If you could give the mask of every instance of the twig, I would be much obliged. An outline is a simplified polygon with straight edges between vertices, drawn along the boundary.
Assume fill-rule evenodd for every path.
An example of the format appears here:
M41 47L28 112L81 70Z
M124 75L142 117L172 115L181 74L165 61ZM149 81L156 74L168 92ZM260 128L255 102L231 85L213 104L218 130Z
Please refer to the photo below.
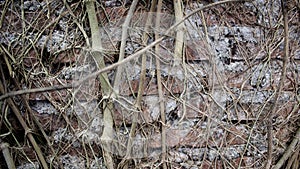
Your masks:
M7 11L9 2L12 2L8 0L6 0L5 3L4 7L2 9L2 14L0 18L0 30L2 27L3 22L6 12Z
M138 1L139 0L134 0L131 5L129 9L129 11L127 15L124 23L122 26L122 32L121 43L119 57L118 63L123 61L125 56L125 52L126 40L128 36L128 30L130 22L136 8ZM117 69L114 82L114 91L117 96L119 93L119 86L121 83L121 75L123 71L123 66L121 65L117 67ZM130 139L129 138L127 146L127 150L125 156L122 160L118 166L118 168L124 167L122 168L128 168L128 166L127 159L130 155L132 144L132 140ZM134 119L131 127L130 136L128 137L132 138L135 132L135 128L136 124L135 122L136 120ZM136 112L134 112L134 117L136 116Z
M119 54L119 58L118 62L122 62L123 61L125 56L125 52L126 40L128 36L128 29L130 22L131 19L135 10L136 6L138 2L138 0L134 0L131 5L129 11L127 15L124 23L122 26L122 31L121 44ZM117 67L117 69L114 82L114 87L113 87L116 94L117 96L119 93L119 88L121 77L121 75L123 71L123 66L121 65Z
M292 142L291 143L288 147L285 152L281 158L274 167L273 169L280 169L285 162L291 155L294 151L297 144L298 143L300 142L300 127L299 127Z
M161 142L162 148L162 152L161 161L163 165L163 169L167 169L166 158L166 125L165 127L166 122L166 118L164 102L163 97L162 83L161 76L160 61L157 57L156 59L156 67L157 83L159 99L160 110L161 118L161 122L163 123L161 128L162 132L161 134L162 144ZM161 12L162 4L162 0L159 0L158 2L157 9L157 13L155 27L156 30L159 30L160 26L160 23L161 19L159 15ZM160 48L159 45L156 45L155 48L155 53L158 53ZM159 39L159 34L157 31L155 34L155 39Z
M82 26L81 24L80 26L80 24L76 18L76 16L75 15L66 1L67 0L63 0L64 4L65 5L67 9L69 14L73 17L73 20L79 29L82 33L83 35L87 46L90 46L90 43L87 35L86 32ZM49 13L50 8L48 0L47 1L48 11Z
M29 104L29 102L25 95L21 95L22 101L26 108L33 118L33 119L35 123L38 127L39 131L41 131L42 134L47 143L47 144L51 151L54 157L58 155L57 154L54 149L44 129L43 128L42 124L41 124L36 116L35 116L33 111ZM22 88L19 86L21 86L19 82L18 82L16 78L13 78L14 83L18 89ZM61 167L59 168L63 168L63 166L59 159L58 160L58 165Z
M63 90L66 89L79 86L80 85L77 85L73 86L73 84L69 84L67 85L58 85L46 87L40 88L29 89L14 91L7 93L4 94L0 96L0 100L1 100L14 96L26 94L33 93L37 93L53 91Z
M9 144L4 142L2 144L0 139L0 150L2 150L3 155L5 159L7 166L9 169L16 169L13 158L11 156L9 150Z
M289 36L288 27L288 18L286 6L285 2L282 0L281 1L282 12L284 24L284 49L283 64L282 69L279 86L275 92L276 92L274 100L274 105L273 103L268 116L268 121L267 125L268 133L268 153L266 165L266 169L267 169L271 168L272 163L273 143L273 122L272 124L273 117L277 110L278 99L281 93L283 88L286 75L286 66L288 61L289 53L289 39L288 34Z
M7 101L10 107L16 116L24 130L35 151L36 152L39 159L43 168L46 169L48 169L48 166L40 148L36 142L31 132L30 132L31 130L27 125L22 116L16 105L14 103L12 99L10 98L8 98ZM1 93L5 93L5 90L1 80L0 81L0 91Z
M221 1L214 3L209 4L205 6L199 8L187 15L180 21L176 23L172 26L166 31L165 32L163 36L157 39L144 48L129 56L124 59L120 62L115 63L97 71L85 77L78 81L74 82L71 84L64 86L56 86L43 88L37 89L29 89L18 91L16 91L0 96L0 100L10 97L22 94L34 93L38 92L42 92L56 90L69 89L67 88L77 87L84 82L92 78L94 78L100 74L104 72L106 72L115 68L132 60L144 53L153 47L158 44L175 28L180 24L190 17L196 13L214 6L230 2L241 2L244 0L224 0L226 1Z

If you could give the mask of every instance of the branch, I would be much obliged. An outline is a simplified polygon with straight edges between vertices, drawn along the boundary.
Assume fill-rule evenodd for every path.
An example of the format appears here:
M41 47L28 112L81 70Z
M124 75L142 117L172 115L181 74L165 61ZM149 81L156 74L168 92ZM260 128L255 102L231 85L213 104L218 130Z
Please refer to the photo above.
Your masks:
M273 169L280 169L285 162L291 155L293 153L298 142L300 142L300 126L297 131L293 140L286 150L282 157L281 158L274 167Z
M8 168L11 169L16 169L13 158L11 157L11 153L9 151L9 144L5 142L2 142L0 139L0 149L2 152Z
M138 2L138 0L134 0L131 5L129 11L127 15L124 23L122 26L122 31L121 44L120 49L119 58L118 62L122 62L124 60L125 54L125 50L126 42L128 35L128 30L131 19L133 15ZM121 65L117 67L117 69L114 82L114 91L116 96L120 95L119 94L119 86L121 83L121 75L123 71L123 66ZM132 144L132 140L130 139L128 139L127 148L125 156L120 163L119 162L118 168L128 168L128 166L127 159L130 155ZM130 135L129 133L129 138L132 138L135 132L136 120L136 112L134 112L133 122L131 128Z
M11 98L8 98L7 101L10 107L14 113L21 125L25 131L25 133L33 147L40 161L42 166L44 169L48 169L48 166L46 161L44 157L40 148L36 142L31 132L31 130L27 125L21 114L21 113L18 109L14 102ZM0 93L4 94L5 92L5 91L4 87L1 80L0 83Z
M136 6L138 2L138 0L134 0L131 5L128 13L125 20L124 24L122 26L122 32L121 43L119 57L118 63L119 62L123 61L125 54L125 50L126 40L128 36L128 29L130 22L131 19L135 10ZM121 79L121 75L123 70L123 66L121 64L117 69L114 82L114 88L113 86L116 95L120 94L119 93L119 87Z
M234 2L243 2L243 0L225 0L223 1L215 2L199 8L187 15L180 21L176 23L167 30L162 36L154 41L144 48L131 55L127 57L121 61L105 67L85 77L78 81L76 81L71 84L63 86L56 86L43 88L35 89L29 89L16 91L9 93L3 94L5 95L0 96L0 100L2 100L6 98L18 95L25 94L40 92L43 92L55 90L69 89L67 88L77 87L84 82L90 79L94 78L100 74L111 70L134 59L138 57L153 47L158 44L175 28L180 24L190 17L197 13L201 11L209 8L213 6L220 5L225 3Z
M268 116L268 121L267 125L268 133L268 154L267 158L266 169L272 168L271 167L272 163L273 143L273 122L272 124L273 117L277 110L278 99L281 93L283 88L286 75L286 66L288 61L289 53L289 39L288 34L289 36L288 27L288 19L286 5L284 1L282 0L281 0L282 12L284 24L284 49L283 64L282 69L279 86L275 92L276 92L274 100L275 100L273 105L272 103L271 111Z
M176 66L180 64L183 60L182 53L183 55L183 48L184 34L185 26L184 28L184 23L182 23L177 26L177 28L175 41L174 58L174 65ZM183 17L183 13L182 9L181 0L173 0L174 8L175 18L176 22L177 22L181 21Z
M162 85L161 74L160 61L157 57L156 59L156 69L158 93L159 97L159 102L161 118L162 126L161 131L162 129L161 138L162 152L161 161L163 165L163 169L167 169L166 160L166 125L165 127L166 122L165 105L164 106L163 95ZM159 15L161 12L162 4L162 0L159 0L158 2L157 9L157 13L155 27L156 30L159 30L160 26L160 19L161 19ZM155 48L155 53L158 54L159 52L159 45L156 45ZM159 34L157 31L155 34L155 39L159 39Z
M35 116L33 111L29 104L29 100L25 97L27 96L22 95L21 98L21 100L23 104L29 113L31 114L34 121L37 126L39 131L41 131L42 134L47 143L47 144L50 149L52 154L56 154L56 153L44 129L43 128L42 124L41 124L36 116ZM16 87L19 89L21 88L21 86L19 82L16 78L13 78L13 81ZM64 168L63 167L59 159L58 160L58 164L60 168Z
M102 52L102 47L100 31L96 14L95 9L94 1L90 0L86 0L86 8L88 15L89 21L92 37L92 56L95 60L99 69L101 69L105 68L105 64L103 56L101 52ZM103 114L103 118L104 124L103 131L102 135L100 139L106 143L111 144L113 137L113 119L112 115L113 107L113 102L108 101L110 100L105 100L102 104ZM103 74L99 74L99 79L101 87L101 91L104 97L106 97L111 94L112 90L106 73L101 73ZM114 169L114 164L113 159L110 153L103 148L103 155L107 169Z

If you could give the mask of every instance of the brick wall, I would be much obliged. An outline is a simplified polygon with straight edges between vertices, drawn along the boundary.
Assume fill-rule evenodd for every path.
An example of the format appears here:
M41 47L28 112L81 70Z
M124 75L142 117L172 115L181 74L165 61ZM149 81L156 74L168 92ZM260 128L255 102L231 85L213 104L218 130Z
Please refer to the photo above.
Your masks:
M89 145L88 152L94 151L93 162L101 161L100 147L112 152L116 157L121 158L126 151L126 144L128 139L132 139L135 145L131 151L131 157L139 160L136 167L145 167L148 163L153 166L158 165L161 151L161 126L165 125L167 129L168 163L171 168L262 168L267 157L267 116L274 102L274 93L278 86L282 67L283 47L283 27L277 24L282 24L279 0L272 2L258 1L251 2L233 3L217 6L196 14L184 22L186 26L184 60L180 66L173 66L174 33L170 34L161 44L160 52L153 54L154 50L149 50L147 54L147 70L141 110L137 110L134 105L137 94L141 69L141 58L136 58L125 64L120 87L120 96L114 101L115 107L114 113L115 133L114 144L107 146L100 141L103 126L102 113L99 104L101 97L98 80L92 80L78 88L67 91L56 91L45 94L31 94L29 98L33 109L49 135L55 149L59 150L62 161L67 161L64 167L71 167L71 163L78 163L77 167L84 167L86 162L85 155L78 157L78 152L83 153L83 145ZM299 36L299 8L290 9L290 53L284 85L273 120L274 144L274 159L278 158L283 153L299 123L299 73L300 69ZM38 63L38 53L33 52L32 57L25 57L24 61L33 69L29 77L33 87L46 86L69 83L76 78L81 78L96 70L94 68L86 69L82 63L91 66L89 62L82 62L79 57L86 57L85 53L78 49L74 50L64 50L71 43L70 36L74 36L78 45L82 45L85 41L73 32L68 35L64 25L71 23L63 19L59 24L61 31L54 29L52 36L44 35L38 40L37 48L46 45L44 50L55 56L51 69L53 73L46 77L36 75L35 72L41 70L31 66ZM115 16L119 14L126 15L126 6L116 6L115 2L106 1L106 15L99 9L99 20L104 21L106 17L110 17L114 24L106 24L103 33L105 49L112 49L120 43L122 19ZM140 36L143 32L137 29L145 26L137 19L146 17L146 13L143 9L136 13L134 21L129 32L130 38L127 42L126 52L127 56L143 47ZM160 59L161 65L164 98L161 101L158 95L155 59ZM171 26L175 21L169 6L165 3L163 18L163 30ZM127 138L132 122L132 115L133 111L138 111L138 129L134 138ZM191 1L185 4L184 12L188 13L208 2L198 2ZM160 101L164 103L166 111L167 124L161 124L159 106ZM107 55L106 65L116 62L117 54ZM113 82L114 69L108 75ZM272 13L268 13L269 6L273 7ZM4 37L0 42L6 44ZM46 44L46 37L50 38ZM54 52L63 49L60 53ZM79 91L74 97L74 92ZM150 38L148 43L154 40Z

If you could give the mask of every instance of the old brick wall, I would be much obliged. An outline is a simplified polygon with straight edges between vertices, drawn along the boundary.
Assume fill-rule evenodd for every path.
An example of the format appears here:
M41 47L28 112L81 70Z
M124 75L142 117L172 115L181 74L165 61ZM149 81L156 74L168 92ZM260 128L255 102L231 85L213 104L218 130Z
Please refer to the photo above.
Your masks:
M230 3L216 6L192 16L184 22L186 26L184 60L180 66L173 66L174 34L172 32L161 44L159 54L149 49L147 57L147 72L141 111L139 110L137 137L127 138L132 122L132 112L136 110L134 105L138 89L141 66L141 59L137 58L125 64L119 97L114 101L115 107L114 115L115 131L114 145L104 147L100 139L103 127L102 114L99 104L102 98L98 90L99 86L97 79L90 81L75 89L35 94L29 96L32 107L47 133L53 146L58 152L58 157L66 168L85 168L88 164L88 156L91 168L102 168L101 148L112 152L117 159L125 156L127 139L132 139L134 143L130 157L137 159L136 168L143 168L159 165L159 156L161 152L161 126L165 125L167 129L168 165L173 168L263 168L267 154L267 116L274 102L274 94L279 84L282 67L283 49L283 31L280 1L269 2L257 0L252 2ZM22 59L28 71L28 81L31 87L39 87L70 83L75 78L79 79L86 76L95 70L92 64L77 59L86 56L79 46L85 44L81 32L70 28L74 26L67 16L59 20L49 34L44 32L36 41L37 51L33 50ZM290 53L284 85L273 120L274 144L274 160L281 156L299 125L299 78L300 64L299 31L299 8L290 8L289 17ZM129 4L123 6L116 1L104 1L105 14L98 3L99 19L104 25L105 31L101 30L104 37L103 41L106 49L115 50L114 46L118 47L121 37L122 14L125 16ZM130 36L127 42L126 52L128 56L143 47L138 27L144 28L142 18L147 16L146 10L140 7L129 32ZM158 96L155 59L161 59L161 67L164 98L160 100ZM162 14L164 30L174 23L171 5L166 3ZM9 32L1 31L0 43L5 45L16 39L19 29ZM189 1L184 3L184 13L186 14L210 2ZM48 69L41 66L45 56L39 58L40 50L46 50L46 56L54 56ZM163 125L160 120L159 103L164 101L167 123ZM58 11L63 4L57 1L51 1L51 7L58 10L56 15L66 15ZM117 53L106 56L108 66L116 61ZM75 1L70 4L75 13L81 16L81 9ZM25 9L27 18L35 9L29 7ZM46 5L35 1L25 1L39 4L41 9L45 9ZM110 80L113 81L114 70L109 72ZM52 160L54 154L48 153L47 158ZM48 76L38 75L46 71ZM26 168L20 161L20 168ZM112 23L106 23L108 17ZM55 159L53 165L58 165ZM29 33L35 36L34 31ZM150 38L149 43L154 40Z

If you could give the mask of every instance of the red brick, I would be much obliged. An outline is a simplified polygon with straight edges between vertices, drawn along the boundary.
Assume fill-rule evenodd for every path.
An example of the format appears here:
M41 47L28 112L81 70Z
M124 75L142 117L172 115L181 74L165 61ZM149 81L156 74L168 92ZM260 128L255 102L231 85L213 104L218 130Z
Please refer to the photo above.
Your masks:
M180 81L180 80L176 78L171 77L168 79L167 77L166 79L164 78L162 79L163 87L163 93L168 93L170 90L173 94L177 94L182 92L183 90L183 85ZM133 80L130 82L130 86L128 83L124 83L121 85L120 94L123 95L127 96L138 93L139 81L140 80ZM144 85L144 95L157 95L158 93L158 89L157 84L155 78L157 77L146 77L146 79ZM166 85L167 89L165 87Z

